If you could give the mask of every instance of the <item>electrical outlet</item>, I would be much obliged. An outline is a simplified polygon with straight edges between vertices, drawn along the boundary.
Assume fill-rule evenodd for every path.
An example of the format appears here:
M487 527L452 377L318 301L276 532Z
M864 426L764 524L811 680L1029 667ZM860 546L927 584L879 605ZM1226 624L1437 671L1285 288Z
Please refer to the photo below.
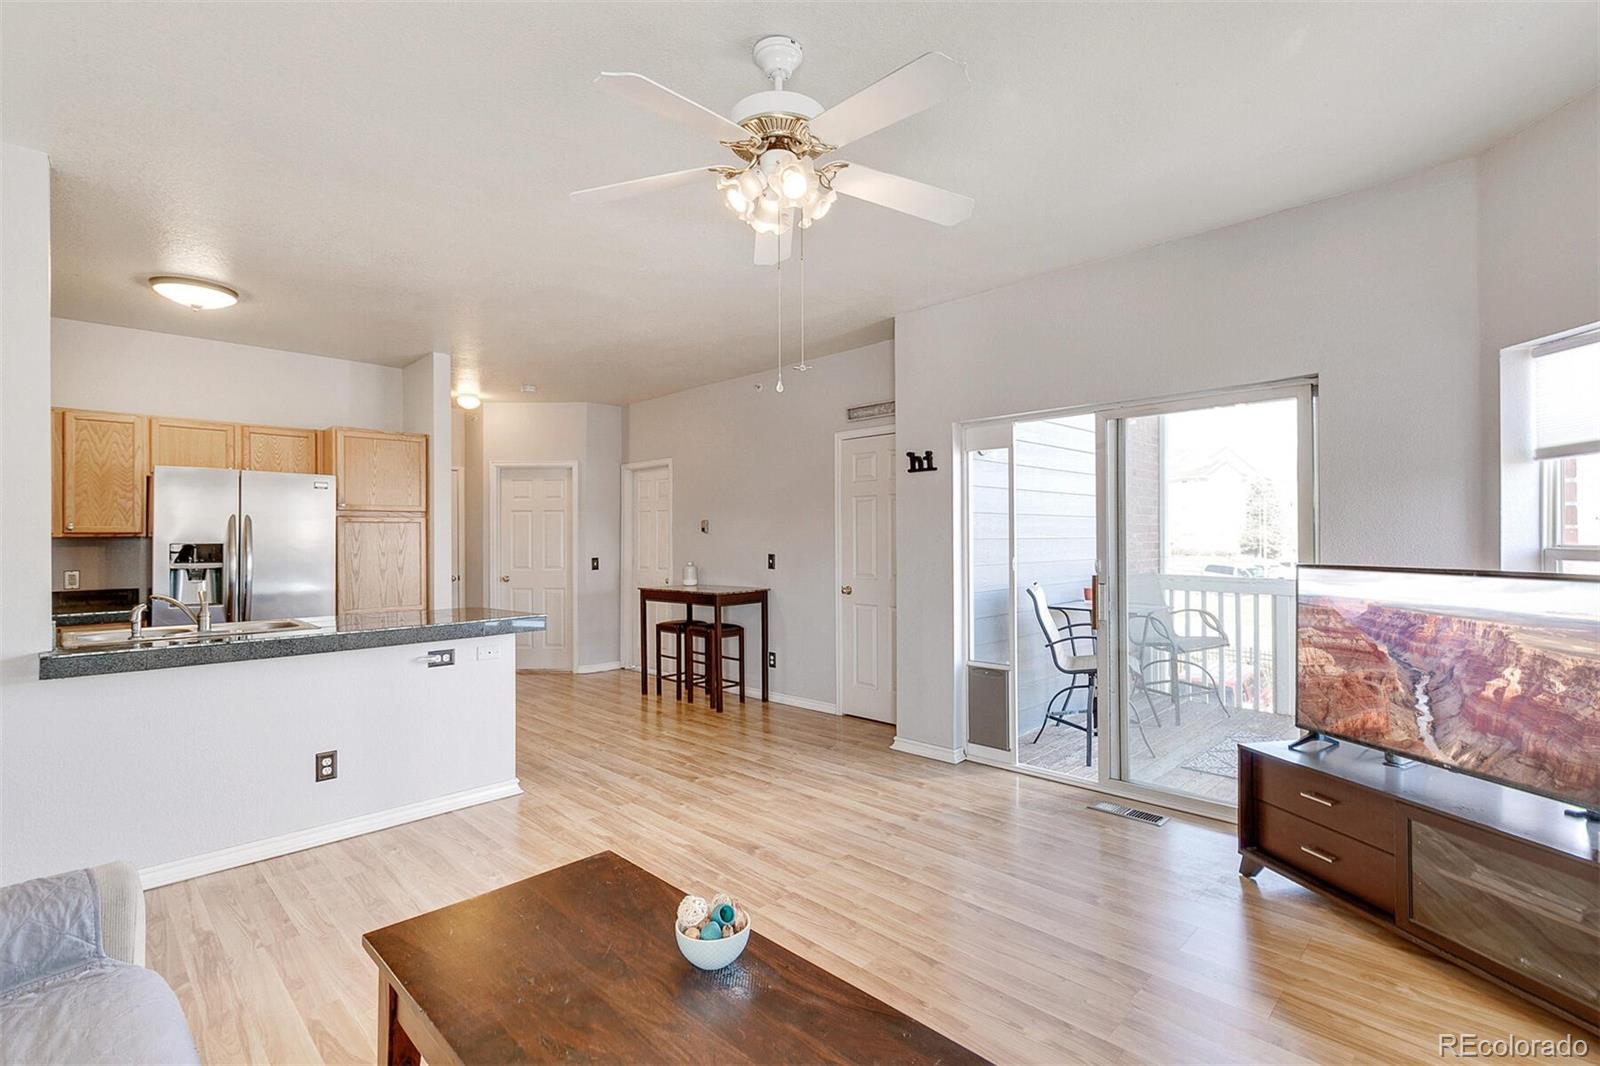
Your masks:
M315 781L320 782L332 780L338 777L337 759L338 755L336 750L317 753L315 757Z
M481 645L477 648L476 655L477 661L497 661L502 659L502 650L499 646L485 645Z
M80 588L80 571L76 570L66 570L63 575L63 588L69 590L75 590Z
M770 570L775 570L775 554L770 552L767 556L767 568Z
M776 651L768 652L768 668L776 668L777 664L777 660Z
M591 571L597 571L600 569L600 561L598 557L591 557Z

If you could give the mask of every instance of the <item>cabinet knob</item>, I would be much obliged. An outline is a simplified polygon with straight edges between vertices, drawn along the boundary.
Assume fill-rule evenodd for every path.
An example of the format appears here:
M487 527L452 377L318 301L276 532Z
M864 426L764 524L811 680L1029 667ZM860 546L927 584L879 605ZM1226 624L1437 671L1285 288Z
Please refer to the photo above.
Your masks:
M853 594L853 586L847 584L841 587L841 594L849 596Z
M75 529L75 523L71 522L67 522L65 526L66 529L70 531Z

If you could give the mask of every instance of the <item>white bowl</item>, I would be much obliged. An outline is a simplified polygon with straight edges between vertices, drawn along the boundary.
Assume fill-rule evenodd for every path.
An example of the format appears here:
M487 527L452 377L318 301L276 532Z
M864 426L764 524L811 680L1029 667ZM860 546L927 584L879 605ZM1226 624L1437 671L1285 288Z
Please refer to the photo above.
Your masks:
M726 967L736 960L746 947L751 932L748 923L743 930L731 936L715 940L704 940L688 937L675 927L676 940L680 951L691 964L702 970L713 971Z

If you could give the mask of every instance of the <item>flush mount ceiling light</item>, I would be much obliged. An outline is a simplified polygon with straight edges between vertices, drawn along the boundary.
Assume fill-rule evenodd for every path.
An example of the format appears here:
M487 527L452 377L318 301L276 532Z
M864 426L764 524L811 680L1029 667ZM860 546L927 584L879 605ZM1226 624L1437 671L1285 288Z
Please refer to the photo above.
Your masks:
M462 410L474 410L479 408L482 402L480 397L477 394L469 392L461 392L456 397L456 403Z
M149 277L148 283L157 294L193 310L213 310L227 308L237 303L239 298L235 290L216 283L200 279L177 276L160 275Z
M527 394L537 393L537 385L525 383L520 386L520 392Z

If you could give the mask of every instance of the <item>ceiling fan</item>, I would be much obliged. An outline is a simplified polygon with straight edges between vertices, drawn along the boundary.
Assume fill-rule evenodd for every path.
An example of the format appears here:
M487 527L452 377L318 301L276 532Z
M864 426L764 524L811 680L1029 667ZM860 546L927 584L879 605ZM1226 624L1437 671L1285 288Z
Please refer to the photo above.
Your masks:
M703 181L712 173L727 208L756 231L756 265L774 265L789 257L793 228L808 228L825 216L841 193L949 227L968 219L975 204L972 198L845 160L818 161L848 144L922 111L971 83L964 65L939 52L926 53L829 109L805 95L784 88L804 58L801 44L786 35L773 35L758 40L752 52L756 63L773 87L744 97L727 118L637 73L601 73L594 84L641 107L716 139L738 159L737 165L714 164L571 192L573 203L600 204Z

